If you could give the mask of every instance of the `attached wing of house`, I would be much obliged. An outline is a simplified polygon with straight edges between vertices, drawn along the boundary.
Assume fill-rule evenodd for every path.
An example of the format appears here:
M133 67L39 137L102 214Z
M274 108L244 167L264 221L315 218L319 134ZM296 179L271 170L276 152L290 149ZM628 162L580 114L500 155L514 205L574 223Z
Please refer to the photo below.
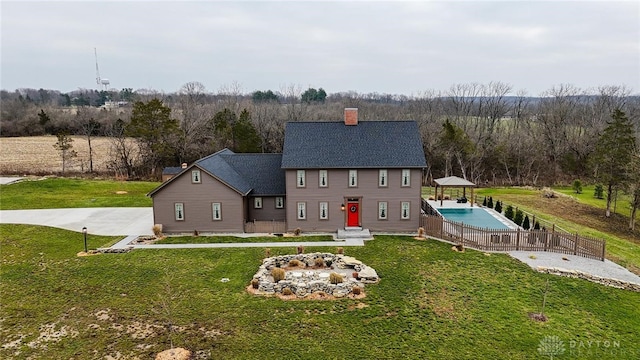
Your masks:
M224 232L243 233L248 219L284 221L284 206L285 186L284 171L280 168L282 154L237 154L225 149L198 160L148 194L153 198L154 222L162 225L164 233L213 232ZM281 206L276 206L279 200Z

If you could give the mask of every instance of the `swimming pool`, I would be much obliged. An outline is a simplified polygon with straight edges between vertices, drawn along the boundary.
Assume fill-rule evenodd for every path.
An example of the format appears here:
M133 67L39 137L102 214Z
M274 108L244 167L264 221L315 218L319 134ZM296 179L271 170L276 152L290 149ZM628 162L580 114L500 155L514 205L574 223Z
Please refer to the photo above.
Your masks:
M484 209L480 208L444 208L438 210L445 219L457 222L462 222L466 225L492 229L509 229L509 227L504 224Z

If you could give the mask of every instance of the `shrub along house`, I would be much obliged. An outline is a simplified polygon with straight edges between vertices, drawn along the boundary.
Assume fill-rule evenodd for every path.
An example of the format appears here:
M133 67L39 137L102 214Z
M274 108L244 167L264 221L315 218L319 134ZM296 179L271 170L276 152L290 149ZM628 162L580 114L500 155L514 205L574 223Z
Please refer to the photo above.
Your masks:
M358 121L357 109L345 109L345 122L291 122L286 125L283 154L237 154L226 149L198 160L148 194L153 198L154 222L162 225L165 232L281 232L299 229L304 232L332 232L347 228L366 228L373 231L413 232L419 227L421 211L421 193L422 171L426 163L417 125L414 121Z

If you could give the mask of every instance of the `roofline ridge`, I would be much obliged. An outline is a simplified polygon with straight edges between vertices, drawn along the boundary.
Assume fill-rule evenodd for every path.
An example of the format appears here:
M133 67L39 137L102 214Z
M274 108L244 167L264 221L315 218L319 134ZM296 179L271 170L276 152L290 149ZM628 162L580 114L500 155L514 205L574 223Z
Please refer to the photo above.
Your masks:
M233 151L227 148L224 148L212 154L206 156L195 161L194 163L197 163L213 157L219 155L225 155L220 153L223 153L221 152L229 151L233 154L235 154ZM229 155L231 155L230 153Z

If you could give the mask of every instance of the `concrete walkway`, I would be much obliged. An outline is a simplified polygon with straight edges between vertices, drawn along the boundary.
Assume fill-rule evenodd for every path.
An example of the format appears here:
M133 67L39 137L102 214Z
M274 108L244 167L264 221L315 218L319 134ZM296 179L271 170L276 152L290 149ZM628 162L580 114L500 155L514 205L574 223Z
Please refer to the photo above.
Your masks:
M256 247L263 248L288 247L294 248L301 245L305 247L329 247L342 246L346 247L353 246L364 246L364 241L361 239L352 239L345 241L322 241L306 242L302 241L294 242L267 242L245 243L213 243L191 244L142 244L128 245L131 241L135 240L136 236L132 236L122 240L122 241L112 246L111 249L123 249L127 248L140 249L177 249L200 248L252 248Z

